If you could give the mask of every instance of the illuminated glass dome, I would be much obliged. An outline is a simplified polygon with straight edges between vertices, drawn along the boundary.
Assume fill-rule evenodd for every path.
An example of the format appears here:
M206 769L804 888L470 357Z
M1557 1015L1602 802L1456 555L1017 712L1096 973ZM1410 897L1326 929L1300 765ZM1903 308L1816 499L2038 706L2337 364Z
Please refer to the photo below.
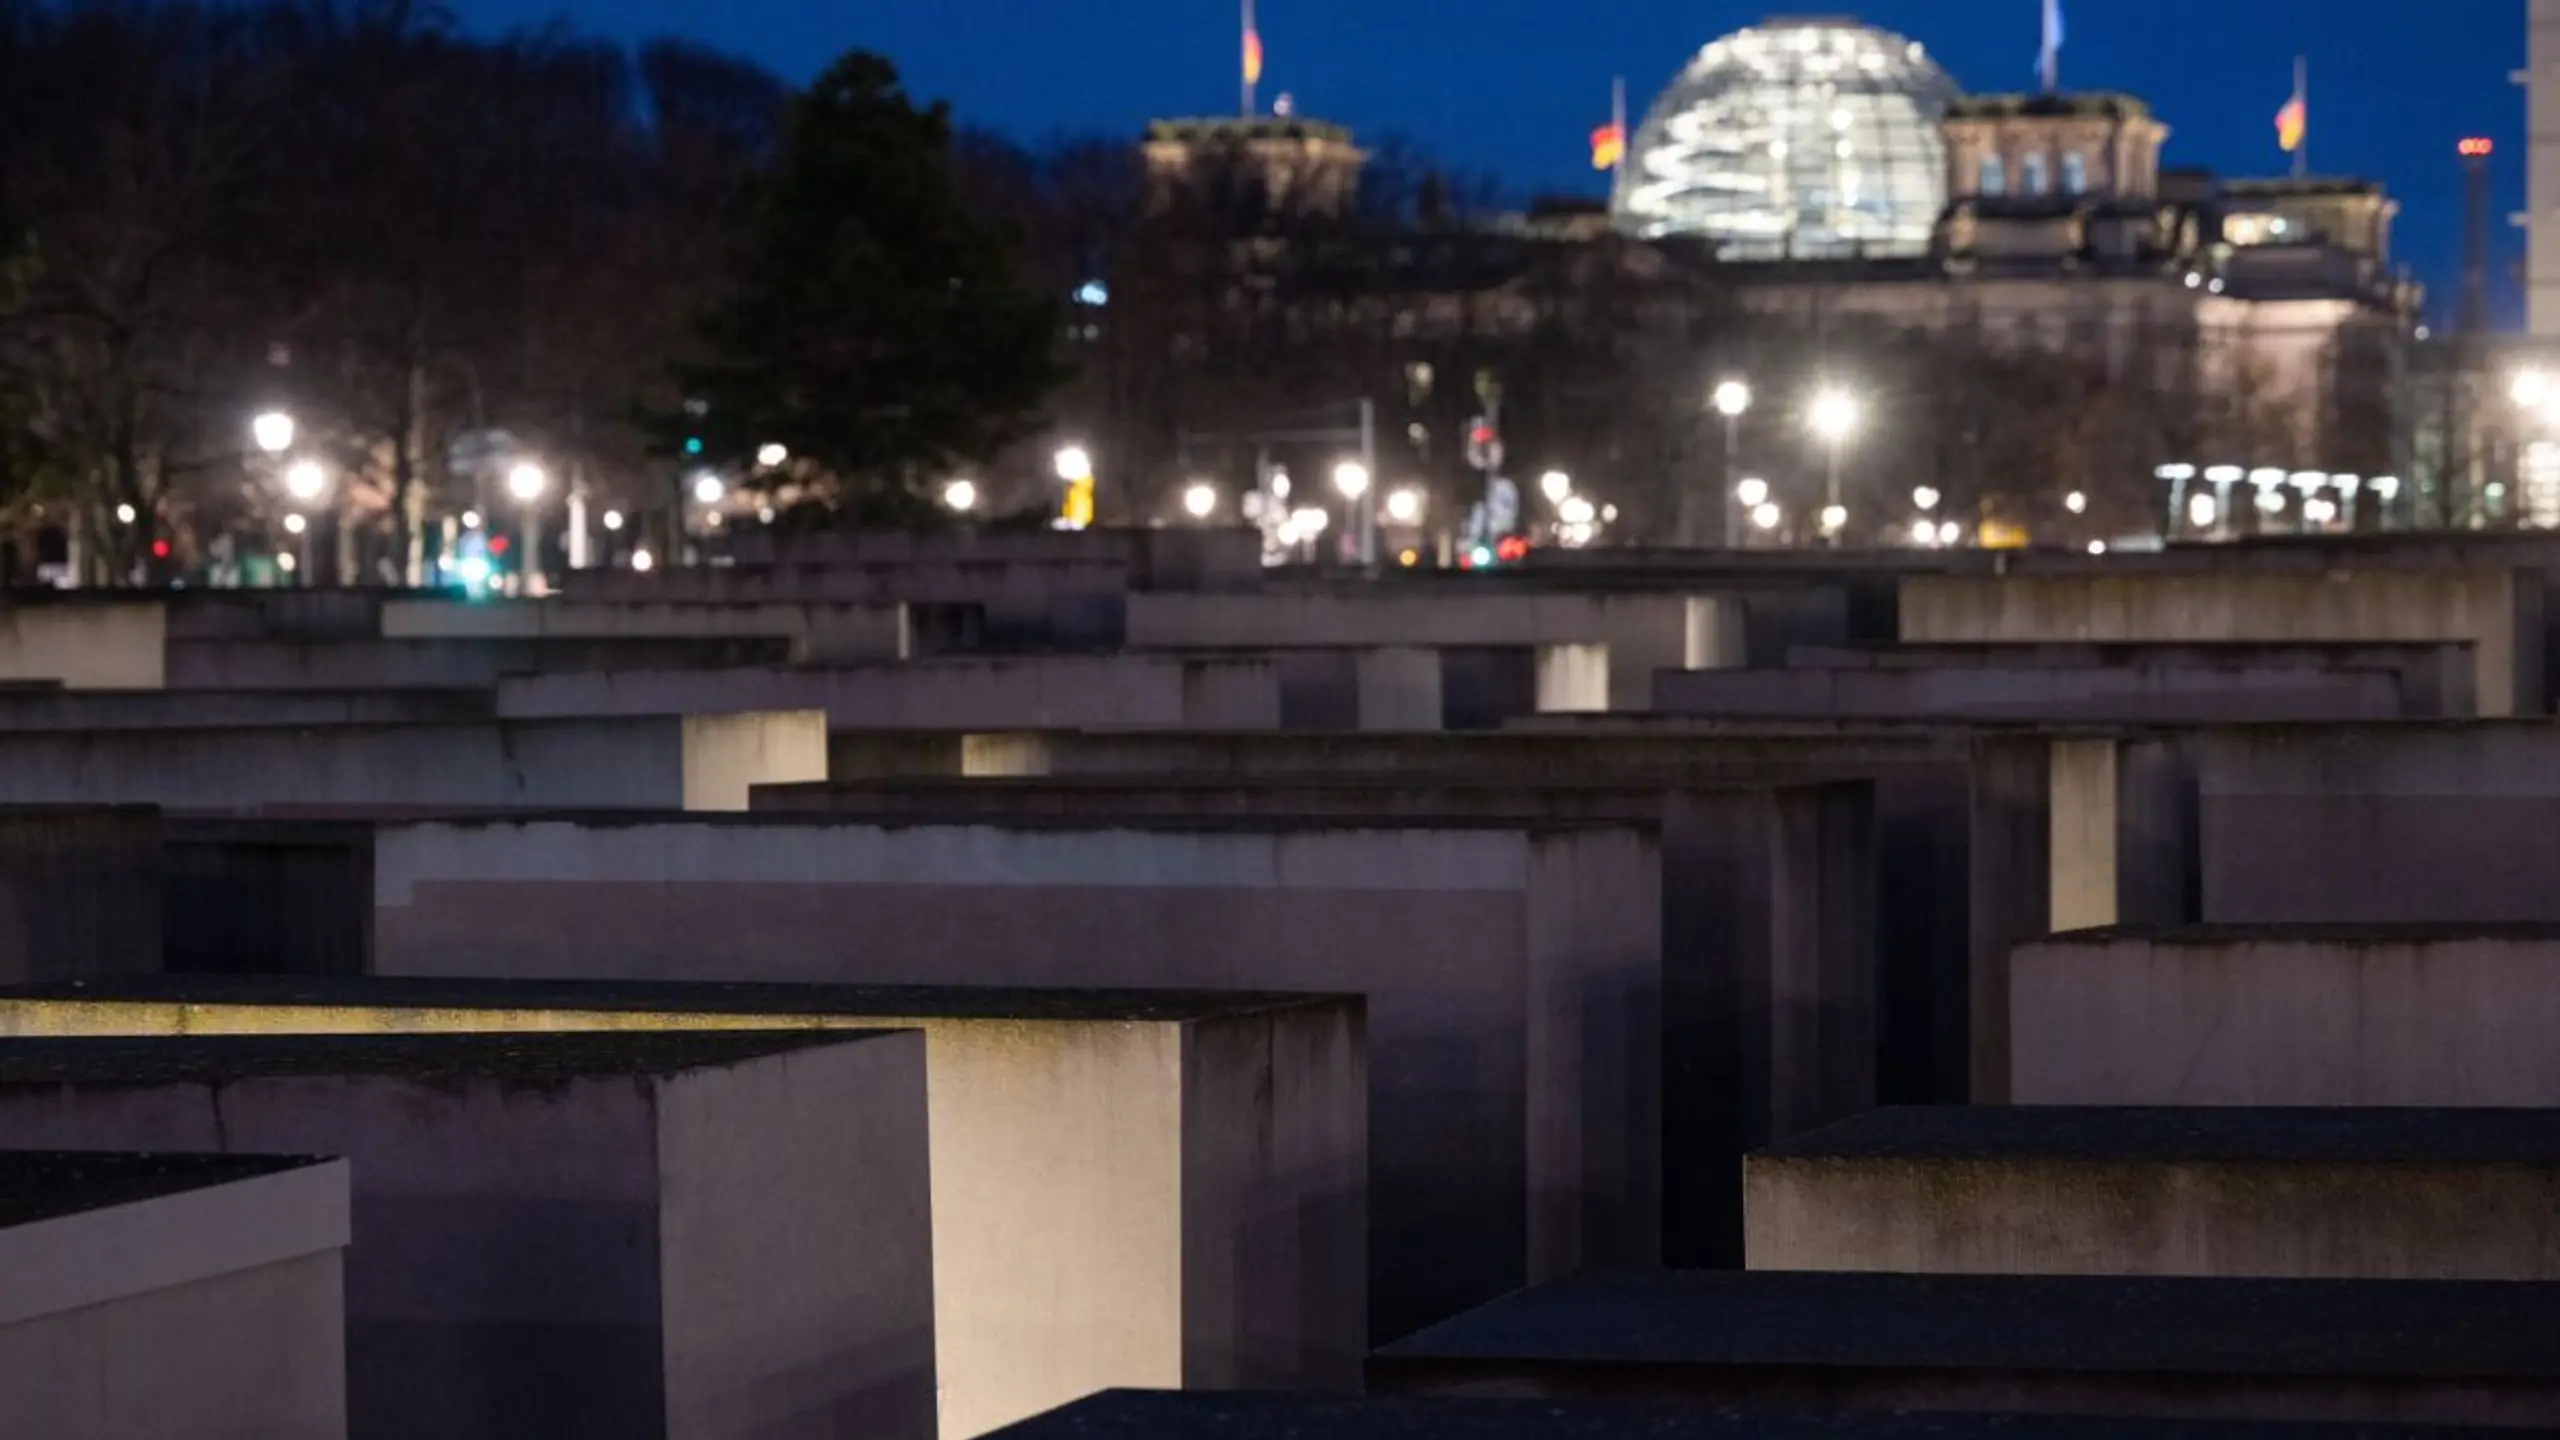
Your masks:
M1752 260L1924 254L1947 201L1942 117L1959 88L1917 42L1839 18L1781 18L1710 43L1656 102L1634 137L1613 203L1619 226L1640 236L1705 236L1726 258Z

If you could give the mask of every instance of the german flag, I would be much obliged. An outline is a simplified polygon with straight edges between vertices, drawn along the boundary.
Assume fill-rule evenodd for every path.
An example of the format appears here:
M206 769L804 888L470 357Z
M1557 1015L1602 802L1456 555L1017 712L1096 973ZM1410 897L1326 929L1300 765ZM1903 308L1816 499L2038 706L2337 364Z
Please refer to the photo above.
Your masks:
M1590 137L1592 167L1598 171L1614 171L1622 165L1626 152L1626 134L1623 124L1613 122L1592 131Z

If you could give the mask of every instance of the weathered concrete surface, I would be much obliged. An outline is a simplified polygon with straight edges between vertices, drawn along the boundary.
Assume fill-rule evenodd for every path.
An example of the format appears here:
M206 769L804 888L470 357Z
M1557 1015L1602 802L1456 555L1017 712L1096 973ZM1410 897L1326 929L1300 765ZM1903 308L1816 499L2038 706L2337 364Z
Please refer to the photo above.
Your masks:
M2549 1222L2560 1201L2560 1115L2545 1111L2003 1108L1881 1110L1780 1144L1746 1161L1747 1251L1751 1269L2006 1274L2257 1276L2511 1280L2560 1279L2560 1235Z
M1126 594L1133 581L1133 568L1126 560L1094 557L1051 557L918 563L798 564L663 568L644 574L623 569L588 569L564 576L565 592L575 600L617 603L714 604L886 604L969 610L983 616L983 638L1010 648L1109 649L1123 644Z
M2013 963L2014 1099L2031 1105L2560 1107L2560 927L2287 927L2085 932L2019 948Z
M762 818L758 821L388 825L376 840L376 965L380 973L425 976L1158 987L1367 993L1372 1044L1372 1310L1380 1335L1402 1332L1526 1282L1589 1265L1659 1261L1662 907L1657 835L1649 827L1379 826L898 826Z
M1091 991L755 985L584 984L373 979L360 981L198 980L82 986L0 996L0 1035L27 1037L912 1029L924 1033L930 1082L936 1337L943 1434L958 1439L1101 1388L1123 1384L1339 1391L1357 1388L1365 1322L1367 1085L1362 1007L1356 998Z
M2154 1421L1968 1414L1803 1412L1747 1414L1605 1402L1393 1396L1361 1398L1122 1391L1095 1397L1002 1432L1001 1440L1296 1440L1317 1435L1329 1440L2030 1440L2324 1440L2348 1440L2335 1432L2248 1421L2177 1423L2173 1428ZM2353 1440L2508 1440L2511 1432L2443 1427L2358 1426Z
M162 894L163 872L161 817L148 808L0 807L0 983L18 984L158 972L163 966Z
M1134 594L1128 598L1128 643L1141 649L1346 644L1420 646L1605 644L1610 672L1609 709L1643 710L1650 701L1651 675L1657 669L1694 669L1740 662L1740 612L1711 595L1545 592L1413 585L1340 590L1265 590L1242 594Z
M2422 570L2346 567L2303 573L2122 569L2106 573L1905 577L1901 590L1901 639L1913 642L2052 642L2385 641L2466 642L2476 647L2478 711L2487 717L2542 713L2546 707L2543 669L2544 587L2540 571L2479 566Z
M1817 717L2038 719L2140 723L2368 720L2429 717L2436 713L2435 697L2405 695L2399 675L2380 669L2306 672L1974 666L1941 670L1828 669L1665 671L1656 673L1653 708L1662 713L1737 718Z
M168 684L165 652L169 612L159 600L105 600L86 597L14 596L0 602L0 681L53 681L77 689L156 690Z
M1996 773L1977 776L1976 726L1668 722L1613 716L1565 730L1422 736L1347 736L1049 733L972 734L937 742L905 735L874 752L856 743L835 746L834 774L959 773L976 777L1164 775L1274 779L1291 777L1542 780L1572 776L1597 785L1777 785L1864 779L1876 785L1881 964L1879 1092L1891 1102L1963 1101L1977 1084L2006 1085L2005 1053L1976 1054L1972 1034L1977 1014L2006 1021L2006 957L2017 942L2047 935L2047 787L2042 746L2003 735Z
M174 811L242 815L267 810L437 810L497 808L743 810L753 785L823 778L826 762L824 717L809 712L430 725L0 734L0 805L158 805Z
M2015 1415L2150 1417L2163 1435L2198 1433L2167 1421L2316 1421L2363 1426L2380 1423L2549 1427L2560 1422L2560 1365L2545 1336L2560 1319L2560 1286L2499 1284L1851 1274L1673 1273L1580 1277L1511 1297L1378 1353L1369 1367L1372 1394L1661 1402L1693 1411L1730 1407L1750 1412L2005 1412Z
M1282 677L1279 662L1259 657L1193 658L1128 655L1055 655L924 660L852 666L570 671L509 676L497 681L496 710L507 718L551 718L613 715L704 714L765 710L824 711L829 730L1044 727L1162 727L1225 730L1279 729L1283 721Z
M924 1041L917 1034L861 1035L246 1037L16 1041L0 1057L0 1142L15 1147L343 1155L352 1167L354 1239L345 1260L349 1428L366 1436L748 1436L858 1434L921 1440L935 1432Z
M451 689L328 691L73 691L44 688L0 688L0 730L107 730L357 724L444 723L491 719L495 713L494 699L486 689Z
M1773 668L1833 671L1938 672L1972 669L2015 670L2111 669L2314 677L2380 670L2397 678L2404 699L2413 707L2402 718L2468 718L2477 714L2473 647L2462 642L2295 642L2121 643L1948 642L1859 645L1805 645L1790 648Z
M1246 819L1364 825L1500 821L1536 825L1631 823L1660 828L1663 965L1664 1260L1676 1266L1740 1263L1739 1159L1747 1150L1873 1106L1878 1062L1876 877L1872 786L1859 782L1766 789L1590 784L1553 779L1462 782L1252 782L1132 778L841 783L759 789L758 811L906 824L1057 822L1134 824Z
M2367 924L2560 921L2560 847L2549 842L2560 816L2560 729L2542 722L2498 724L2265 728L2209 732L2193 745L2200 808L2202 919L2214 923L2331 922Z
M167 646L166 671L168 688L195 690L348 690L492 687L505 674L549 671L747 665L784 662L792 659L793 642L784 638L733 637L660 639L550 638L300 640L296 639L172 640Z
M342 1257L349 1238L349 1175L344 1161L18 1152L0 1152L0 1413L10 1434L52 1440L196 1440L207 1436L273 1437L277 1440L342 1440L347 1433Z
M555 599L520 601L477 601L454 598L385 600L379 628L384 638L568 639L573 638L656 639L720 637L762 637L792 641L795 658L819 663L908 658L913 652L908 606L894 603L702 604L629 602L611 603Z

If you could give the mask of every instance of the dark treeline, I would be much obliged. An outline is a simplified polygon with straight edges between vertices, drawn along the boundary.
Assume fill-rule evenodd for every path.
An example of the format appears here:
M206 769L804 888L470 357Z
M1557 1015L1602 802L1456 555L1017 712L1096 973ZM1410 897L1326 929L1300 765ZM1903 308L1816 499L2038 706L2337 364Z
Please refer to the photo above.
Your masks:
M486 41L462 36L439 10L402 2L244 4L0 3L0 504L21 521L42 505L75 511L109 574L125 572L154 533L187 542L253 519L276 500L249 447L249 416L279 406L302 421L302 445L336 470L338 501L369 554L406 564L424 518L454 501L472 436L501 430L560 470L623 486L651 469L639 415L669 403L667 367L722 278L748 181L777 145L787 89L756 67L677 41L631 52L555 30Z
M278 407L301 423L295 454L327 464L334 566L346 578L421 576L437 528L467 506L504 507L504 462L536 456L552 475L666 544L681 525L686 471L712 465L803 522L923 519L944 478L970 473L1002 509L1048 506L1047 446L1073 437L1101 460L1105 519L1156 520L1187 480L1206 475L1232 494L1251 474L1254 433L1345 429L1372 402L1384 485L1422 484L1442 525L1482 489L1463 452L1467 418L1500 400L1515 474L1560 467L1626 512L1626 532L1664 538L1722 466L1723 433L1704 398L1721 375L1748 374L1762 397L1745 426L1746 466L1800 498L1823 464L1800 407L1820 379L1856 386L1871 412L1848 461L1851 502L1879 515L1923 483L1960 505L2077 487L2103 507L2151 507L2150 460L2168 454L2293 455L2313 415L2263 413L2239 359L2211 386L2193 334L2138 326L2095 365L1959 328L1923 338L1756 301L1699 251L1614 237L1598 224L1500 215L1491 182L1454 175L1406 145L1381 142L1339 194L1271 195L1248 156L1208 157L1171 185L1132 136L1018 146L907 98L885 60L849 55L801 92L758 66L679 40L626 49L561 29L471 37L440 9L403 0L0 0L0 528L74 536L93 577L134 574L160 540L182 565L227 535L271 536L284 504L275 461L251 446L250 417ZM1328 439L1275 448L1303 477L1347 448Z

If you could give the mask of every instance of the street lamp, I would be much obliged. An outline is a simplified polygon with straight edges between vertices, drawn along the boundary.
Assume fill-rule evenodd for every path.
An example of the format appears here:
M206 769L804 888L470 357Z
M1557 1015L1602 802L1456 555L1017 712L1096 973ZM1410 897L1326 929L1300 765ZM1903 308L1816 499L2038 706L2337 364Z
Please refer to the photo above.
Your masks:
M1749 385L1738 379L1729 379L1717 384L1712 397L1713 406L1725 423L1725 465L1723 475L1726 498L1723 508L1723 538L1725 549L1735 549L1739 543L1738 527L1741 508L1756 503L1739 499L1735 484L1739 463L1739 424L1750 408L1753 397Z
M1218 493L1214 486L1204 480L1193 484L1185 490L1182 501L1185 512L1196 520L1206 520L1215 512L1218 500Z
M602 515L602 524L607 531L617 533L623 529L625 521L623 513L617 509L609 509Z
M281 455L292 447L297 433L297 425L292 416L282 411L267 411L254 416L251 426L252 437L258 449L271 456Z
M1063 529L1082 530L1091 526L1095 518L1095 469L1091 453L1081 445L1070 444L1059 448L1053 456L1053 467L1057 477L1066 487L1056 524Z
M1424 497L1418 489L1408 487L1396 490L1387 497L1385 505L1387 515L1391 522L1403 526L1410 526L1420 523L1425 509Z
M1572 492L1572 480L1568 474L1560 470L1551 470L1541 477L1540 485L1541 491L1549 502L1560 505Z
M541 511L539 503L549 486L550 478L542 466L528 460L511 465L506 477L508 493L521 505L521 541L523 553L519 561L520 591L528 596L542 592L541 529Z
M778 468L789 460L790 453L787 447L778 443L766 443L759 448L756 455L756 462L761 468L768 469Z
M326 474L318 462L306 459L293 463L284 473L284 483L288 494L296 501L306 505L318 499L326 487Z
M697 503L706 506L720 505L726 494L725 482L715 473L704 470L695 478L692 488L693 497Z
M1568 526L1588 526L1597 519L1597 507L1589 499L1579 496L1570 496L1559 506L1559 517Z
M1860 423L1861 408L1857 400L1846 391L1835 386L1826 386L1816 394L1808 412L1809 421L1816 435L1825 442L1828 454L1828 471L1824 528L1830 543L1836 545L1845 517L1841 496L1841 472L1843 448ZM1836 511L1842 516L1836 524L1829 518Z
M1918 509L1924 512L1934 511L1943 499L1938 489L1924 485L1915 489L1913 493L1913 502Z
M1825 506L1820 517L1823 532L1835 542L1839 534L1845 527L1848 517L1848 512L1845 506L1834 503Z
M1059 448L1054 457L1055 473L1062 482L1074 483L1090 479L1093 475L1093 463L1089 452L1081 446L1070 445Z
M1753 477L1741 480L1735 488L1736 499L1746 510L1755 510L1769 502L1770 488L1766 479Z
M1754 525L1762 531L1774 531L1781 525L1783 517L1781 509L1774 503L1764 501L1753 508L1751 518Z
M975 510L979 500L978 488L972 480L961 478L947 482L941 493L944 506L957 513L965 514Z
M1333 484L1356 513L1357 526L1352 536L1358 562L1364 567L1373 564L1376 552L1375 538L1376 516L1374 507L1362 502L1370 492L1374 478L1369 466L1361 461L1351 460L1338 464L1333 473Z

